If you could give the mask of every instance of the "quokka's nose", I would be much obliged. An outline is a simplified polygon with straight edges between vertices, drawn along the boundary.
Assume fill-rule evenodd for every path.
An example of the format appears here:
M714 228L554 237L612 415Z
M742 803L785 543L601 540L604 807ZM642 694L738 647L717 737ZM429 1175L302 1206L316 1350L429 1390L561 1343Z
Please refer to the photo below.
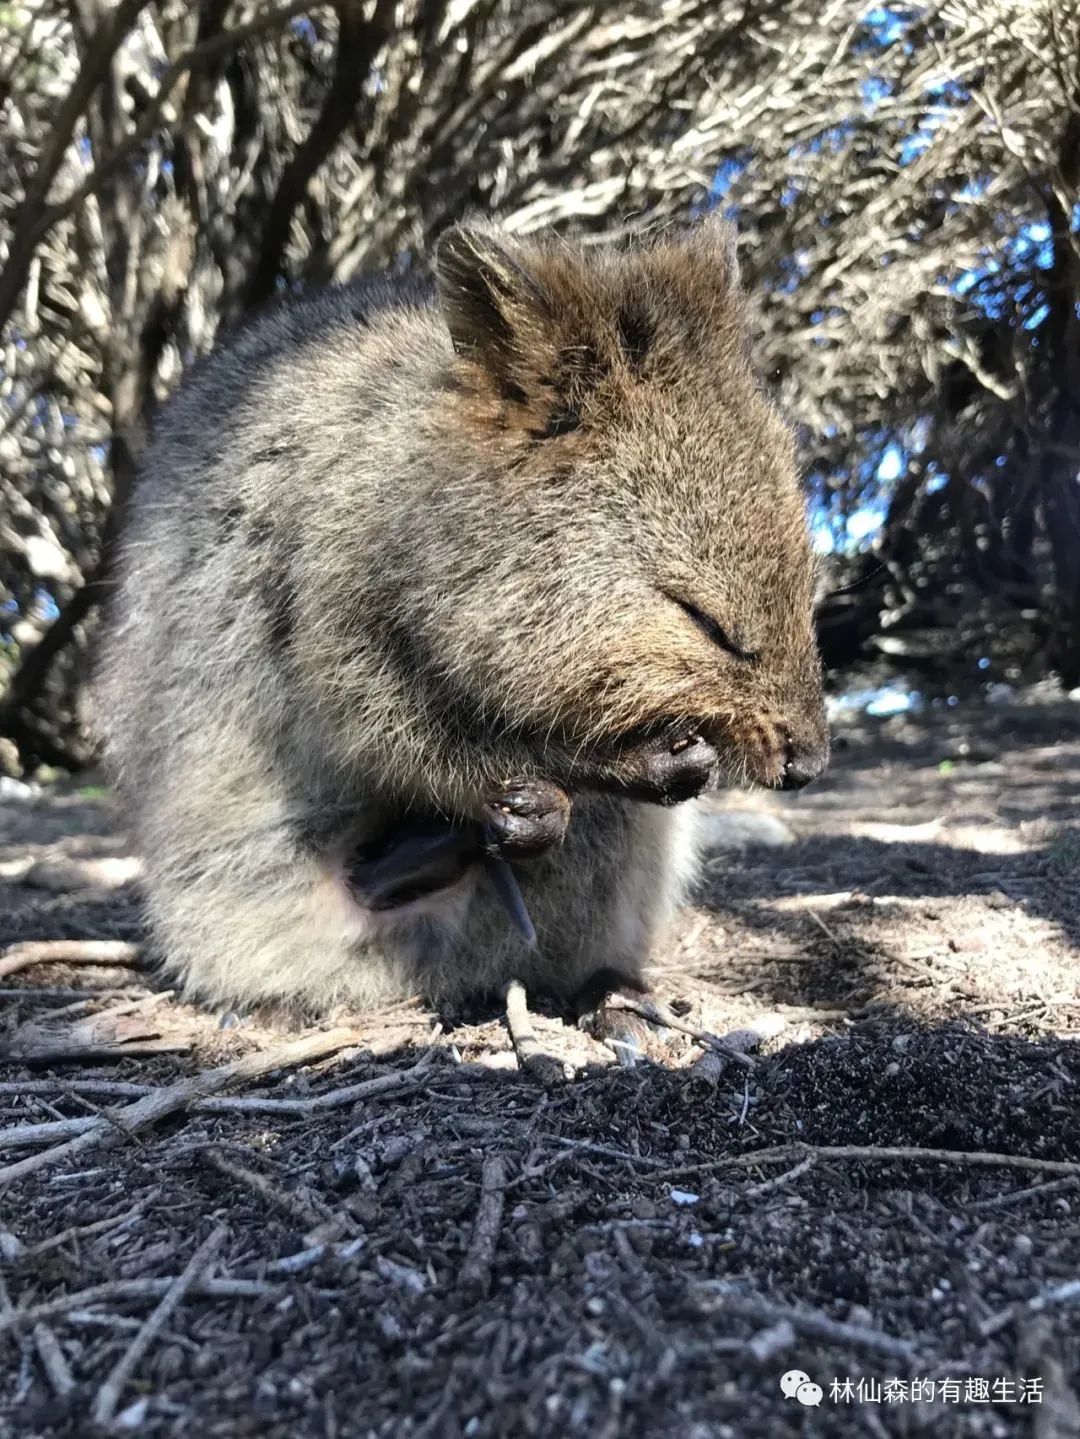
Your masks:
M789 744L789 752L781 776L780 787L784 790L797 790L806 786L820 777L826 768L828 760L828 746L824 745L804 748Z

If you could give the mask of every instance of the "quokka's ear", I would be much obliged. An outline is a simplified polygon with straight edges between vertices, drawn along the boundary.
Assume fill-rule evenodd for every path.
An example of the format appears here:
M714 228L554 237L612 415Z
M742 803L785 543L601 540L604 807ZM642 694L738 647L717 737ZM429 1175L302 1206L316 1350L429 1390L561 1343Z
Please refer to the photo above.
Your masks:
M683 244L698 248L712 259L729 290L737 290L740 286L740 270L737 253L738 234L734 225L715 210L705 213L683 232Z
M692 349L714 348L729 349L741 332L743 303L736 252L736 233L732 225L712 212L689 226L662 230L645 240L639 260L668 331Z
M442 309L456 353L499 371L510 367L551 320L551 304L540 283L502 237L484 228L453 226L440 236L436 251L436 271Z
M737 299L741 288L737 249L738 235L734 226L715 211L710 211L685 227L661 234L656 248L660 255L669 254L674 266L691 269L697 284L710 287L716 295Z

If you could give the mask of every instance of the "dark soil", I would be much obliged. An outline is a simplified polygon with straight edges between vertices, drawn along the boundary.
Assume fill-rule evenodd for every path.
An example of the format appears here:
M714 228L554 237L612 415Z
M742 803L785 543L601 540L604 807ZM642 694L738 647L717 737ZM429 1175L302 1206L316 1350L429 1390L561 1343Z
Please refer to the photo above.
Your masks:
M751 1028L768 1037L753 1068L711 1065L691 1038L671 1035L632 1070L551 1014L537 1016L538 1038L578 1070L573 1082L546 1090L517 1068L502 1019L492 1011L466 1023L408 1006L363 1020L356 1041L306 1067L285 1067L223 1092L280 1107L184 1107L131 1133L116 1082L155 1089L288 1040L251 1027L225 1031L126 968L35 963L1 979L8 1049L0 1086L0 1165L39 1157L30 1173L0 1178L0 1433L54 1437L124 1431L149 1436L670 1436L674 1439L779 1439L786 1435L1080 1436L1080 1000L1077 996L1080 706L1059 702L844 725L830 780L802 797L730 796L759 842L716 851L707 882L661 958L658 990L715 1033ZM122 874L77 867L119 853L107 798L78 790L0 806L2 941L137 938L137 898ZM213 1244L121 1384L107 1425L101 1389L169 1288L211 1235ZM296 1115L280 1106L414 1066L426 1052L429 1063L395 1092ZM76 1120L99 1126L100 1143L55 1156L71 1128L27 1136L20 1127ZM780 1377L799 1369L824 1390L817 1408L783 1395ZM56 1058L65 1045L91 1058Z

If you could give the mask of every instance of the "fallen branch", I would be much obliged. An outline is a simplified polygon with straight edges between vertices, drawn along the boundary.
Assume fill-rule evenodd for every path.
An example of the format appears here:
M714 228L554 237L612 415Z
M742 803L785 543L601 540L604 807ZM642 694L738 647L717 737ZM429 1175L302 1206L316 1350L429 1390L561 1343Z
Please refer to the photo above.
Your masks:
M183 1051L189 1049L196 1025L168 1004L172 991L158 991L103 1008L97 1008L98 1000L82 1001L35 1015L6 1035L0 1049L1 1057L25 1065L64 1063L87 1059L115 1060L124 1055Z
M834 1320L823 1313L732 1292L729 1280L697 1282L692 1288L692 1296L707 1313L729 1314L755 1322L771 1324L787 1322L796 1331L827 1342L851 1346L871 1351L908 1365L915 1365L921 1356L913 1344L875 1329Z
M92 1128L98 1123L98 1115L83 1115L68 1119L16 1125L6 1130L0 1130L0 1149L32 1147L45 1143L50 1143L83 1133Z
M80 964L136 968L142 968L142 950L139 945L121 941L75 940L23 941L10 947L0 954L0 979L34 965L49 963Z
M31 1066L37 1066L91 1062L115 1063L124 1058L140 1058L170 1054L183 1054L191 1049L190 1041L167 1037L135 1039L115 1043L89 1044L68 1047L61 1045L6 1052L2 1056L5 1061Z
M155 1091L152 1085L116 1081L42 1079L0 1082L0 1097L37 1095L64 1096L82 1096L138 1098Z
M66 1316L68 1312L82 1312L92 1305L160 1297L167 1294L177 1282L177 1276L105 1282L22 1309L14 1308L0 1314L0 1332L31 1326L44 1319ZM286 1286L253 1279L224 1278L198 1278L187 1288L186 1293L207 1298L252 1298L281 1297L290 1291Z
M341 1028L312 1034L183 1079L112 1112L108 1119L96 1116L93 1126L63 1143L0 1169L0 1185L94 1149L111 1147L120 1142L124 1133L131 1134L172 1114L189 1109L195 1102L230 1085L258 1077L273 1070L298 1065L357 1043L361 1037L357 1030Z
M124 1388L154 1340L164 1328L170 1316L197 1280L201 1279L212 1262L227 1235L227 1227L219 1224L198 1248L183 1271L172 1283L156 1307L135 1335L131 1343L100 1386L93 1409L93 1420L97 1425L108 1426L111 1422Z
M240 1113L294 1117L310 1116L369 1099L409 1094L429 1081L424 1071L430 1066L435 1050L430 1048L413 1067L378 1076L304 1099L279 1100L258 1096L220 1097L194 1100L188 1107L192 1113ZM109 1118L116 1123L118 1114L110 1109L99 1116L85 1115L33 1124L16 1125L0 1132L0 1149L28 1147L81 1135L96 1125L99 1118ZM167 1092L145 1086L115 1086L122 1090L130 1089L148 1098ZM64 1092L62 1086L49 1092Z
M810 1154L817 1161L841 1161L943 1163L964 1166L1009 1168L1061 1175L1080 1175L1080 1162L1074 1161L1041 1159L1028 1156L978 1151L961 1151L902 1146L817 1146L805 1143L794 1143L666 1170L653 1177L666 1182L730 1167L745 1167L798 1161Z

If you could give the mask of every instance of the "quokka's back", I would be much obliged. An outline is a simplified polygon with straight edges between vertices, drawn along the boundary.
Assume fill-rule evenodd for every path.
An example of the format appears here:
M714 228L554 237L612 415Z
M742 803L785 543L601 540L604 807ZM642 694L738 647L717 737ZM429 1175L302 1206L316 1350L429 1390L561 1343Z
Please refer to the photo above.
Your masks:
M667 807L731 776L772 784L801 784L823 768L827 748L811 616L811 557L789 433L763 396L750 366L729 237L720 225L585 250L552 239L514 242L487 228L450 231L439 246L437 291L379 283L333 291L266 317L201 366L166 408L143 464L98 690L103 728L146 864L149 919L166 963L196 992L218 1003L281 998L319 1007L421 990L436 999L499 986L512 976L570 996L598 969L636 981L689 867L685 814Z

